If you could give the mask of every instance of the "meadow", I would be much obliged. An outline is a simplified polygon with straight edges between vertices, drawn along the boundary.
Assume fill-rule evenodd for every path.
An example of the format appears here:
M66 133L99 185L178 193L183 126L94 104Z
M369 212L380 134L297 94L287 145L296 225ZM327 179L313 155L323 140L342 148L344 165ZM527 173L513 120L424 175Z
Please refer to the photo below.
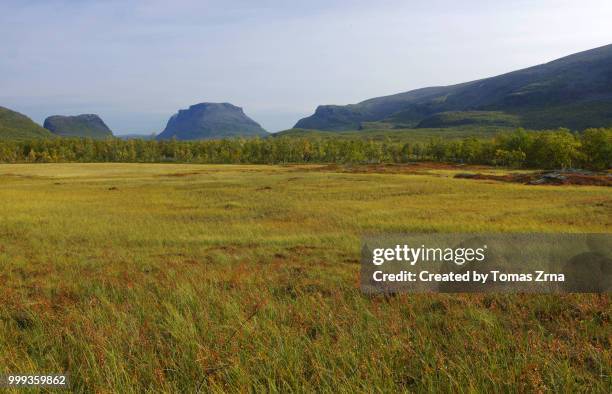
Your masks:
M612 221L612 190L603 186L538 186L452 178L460 170L435 168L393 173L360 172L315 165L99 164L0 164L0 373L69 373L73 390L80 392L403 392L609 392L612 382L612 362L609 295L583 294L548 295L462 294L367 296L359 291L360 238L367 233L410 232L610 232Z

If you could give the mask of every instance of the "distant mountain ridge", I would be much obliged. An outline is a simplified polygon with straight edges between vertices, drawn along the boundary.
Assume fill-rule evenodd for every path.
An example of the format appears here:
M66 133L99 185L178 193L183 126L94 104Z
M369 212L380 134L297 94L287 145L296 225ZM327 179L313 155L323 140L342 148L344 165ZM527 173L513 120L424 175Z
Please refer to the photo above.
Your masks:
M73 116L64 116L56 115L46 118L43 124L44 128L59 136L66 137L79 137L101 139L113 137L113 133L99 116L94 114L84 114Z
M320 105L314 114L297 122L295 128L327 130L355 130L361 127L362 122L386 122L407 127L425 127L445 127L448 116L436 116L442 113L456 113L452 118L461 117L465 123L493 122L486 112L490 110L495 118L506 117L504 121L510 121L515 116L521 126L538 129L564 127L575 129L612 126L612 44L571 55L540 65L489 78L448 86L427 87L393 95L375 98L348 105ZM466 112L463 116L457 115L458 112Z
M260 125L245 114L242 108L236 106L229 103L215 103L205 102L190 106L188 109L180 110L170 118L164 131L157 136L158 140L170 139L175 138L178 140L192 140L211 139L244 136L242 137L257 136L266 136L268 134Z
M50 138L54 135L36 123L26 116L18 112L0 106L0 139L21 139L44 138Z

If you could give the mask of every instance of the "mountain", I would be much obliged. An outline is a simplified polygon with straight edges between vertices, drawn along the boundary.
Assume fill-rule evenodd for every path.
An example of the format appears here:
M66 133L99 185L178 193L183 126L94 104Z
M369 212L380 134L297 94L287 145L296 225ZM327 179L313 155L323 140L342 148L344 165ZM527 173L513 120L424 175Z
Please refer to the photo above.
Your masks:
M168 139L187 140L214 139L229 137L244 136L266 136L268 134L261 126L246 115L241 108L228 103L202 103L190 106L187 110L181 110L170 118L164 131L157 136L158 140Z
M540 65L485 79L449 86L428 87L388 96L374 98L355 104L342 106L334 105L323 105L318 107L314 114L297 122L295 128L327 130L359 130L364 122L387 122L399 127L449 127L457 123L470 124L508 123L534 129L565 127L572 129L584 129L590 127L612 126L612 44L572 55Z
M0 139L21 139L44 138L54 137L50 132L34 122L28 117L22 114L0 106Z
M101 139L113 137L113 133L102 120L98 115L92 114L81 114L83 115L71 116L63 116L57 115L46 118L44 122L44 128L59 136L68 137L85 137L97 139Z

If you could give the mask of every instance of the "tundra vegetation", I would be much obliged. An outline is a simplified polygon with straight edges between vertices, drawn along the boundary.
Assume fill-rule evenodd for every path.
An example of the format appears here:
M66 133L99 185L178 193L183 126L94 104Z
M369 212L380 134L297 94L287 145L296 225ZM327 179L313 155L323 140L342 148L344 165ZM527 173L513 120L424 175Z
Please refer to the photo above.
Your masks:
M0 373L69 372L73 392L347 392L396 391L425 392L609 392L612 368L609 294L520 295L492 294L363 295L359 289L360 240L363 233L414 232L609 232L612 218L612 194L608 187L580 186L549 187L453 178L458 170L425 165L416 173L341 172L328 165L215 165L131 163L25 164L0 165L0 298ZM194 162L223 151L223 161L238 162L229 152L249 152L246 147L306 147L306 141L272 140L202 143L165 143L71 140L12 145L39 161L45 151L51 159L109 160L130 147L144 149L136 158L153 161L188 154ZM571 135L553 133L546 137L572 141L572 150L598 149ZM506 137L523 147L521 138L537 140L533 134ZM503 169L478 169L502 175Z

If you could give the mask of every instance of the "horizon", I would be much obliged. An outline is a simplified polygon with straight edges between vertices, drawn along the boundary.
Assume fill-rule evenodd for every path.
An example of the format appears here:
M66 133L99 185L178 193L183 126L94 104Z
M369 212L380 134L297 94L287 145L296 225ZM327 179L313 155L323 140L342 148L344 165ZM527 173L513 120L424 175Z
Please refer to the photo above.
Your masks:
M171 7L160 1L145 4L90 1L76 4L70 1L28 2L9 1L0 17L0 33L7 39L0 52L5 61L0 64L0 105L25 114L41 125L47 116L97 113L116 135L161 133L170 117L179 110L201 102L228 102L244 109L245 113L271 133L291 128L298 120L313 113L317 105L330 104L342 105L425 87L449 85L485 78L541 64L575 53L607 45L612 28L607 24L606 10L612 11L612 4L601 1L586 1L578 7L569 1L551 8L552 1L494 6L478 1L458 5L443 0L426 5L404 4L392 0L374 6L362 1L338 1L328 5L320 2L291 6L275 1L256 6L240 1L227 5L215 1L203 2L182 1L181 6ZM588 20L588 24L577 31L557 32L548 26L568 26ZM449 58L453 59L453 68L447 65Z

